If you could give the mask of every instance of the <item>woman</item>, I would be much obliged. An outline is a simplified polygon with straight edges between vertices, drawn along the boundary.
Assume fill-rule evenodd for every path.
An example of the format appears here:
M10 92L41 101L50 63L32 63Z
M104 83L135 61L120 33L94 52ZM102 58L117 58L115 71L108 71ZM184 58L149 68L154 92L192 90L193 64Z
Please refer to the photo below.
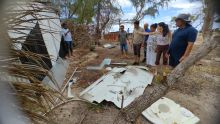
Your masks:
M149 35L147 42L147 50L146 59L147 57L146 62L146 64L149 66L155 66L156 56L156 45L157 47L156 35ZM157 28L157 24L155 23L156 24L152 24L150 27L150 32L155 32Z
M158 27L157 29L159 33L159 35L157 35L157 50L156 48L157 53L156 60L155 64L158 65L160 64L160 60L162 53L163 55L163 65L167 65L168 63L168 57L167 59L166 54L168 50L170 41L171 41L171 33L170 33L168 25L163 22L159 22L161 23L158 23Z

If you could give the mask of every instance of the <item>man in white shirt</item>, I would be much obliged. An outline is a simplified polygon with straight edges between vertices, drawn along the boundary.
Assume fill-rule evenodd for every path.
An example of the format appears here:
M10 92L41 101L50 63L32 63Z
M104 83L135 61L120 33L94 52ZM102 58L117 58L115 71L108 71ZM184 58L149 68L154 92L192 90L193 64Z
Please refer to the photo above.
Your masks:
M72 42L73 42L71 33L67 27L67 25L68 24L64 23L62 25L62 35L67 46L68 51L68 55L67 53L68 57L70 57L70 53L72 57Z

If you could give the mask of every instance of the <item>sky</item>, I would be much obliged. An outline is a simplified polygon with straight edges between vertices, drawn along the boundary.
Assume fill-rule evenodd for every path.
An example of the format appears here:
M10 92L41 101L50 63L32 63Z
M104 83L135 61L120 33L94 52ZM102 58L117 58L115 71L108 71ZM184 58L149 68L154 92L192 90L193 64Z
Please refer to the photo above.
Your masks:
M198 1L194 2L190 2L189 0L172 0L170 1L168 6L163 8L159 8L159 14L155 17L149 16L145 16L140 22L140 26L142 26L143 28L144 23L148 23L150 25L154 23L164 22L168 24L173 31L174 29L172 25L171 27L171 21L172 17L176 16L181 13L188 13L193 15L196 13L201 12L202 4L202 3ZM121 20L131 19L135 16L136 12L135 9L130 1L131 0L118 0L119 5L121 6L124 14L121 16ZM133 30L133 25L131 24L122 24L125 25L125 29L127 29L129 28L131 33ZM118 31L119 27L118 25L113 25L110 31ZM200 22L199 21L201 20L199 20L194 23L192 23L192 25L197 27L197 26ZM198 30L199 29L202 27L200 26L198 26Z

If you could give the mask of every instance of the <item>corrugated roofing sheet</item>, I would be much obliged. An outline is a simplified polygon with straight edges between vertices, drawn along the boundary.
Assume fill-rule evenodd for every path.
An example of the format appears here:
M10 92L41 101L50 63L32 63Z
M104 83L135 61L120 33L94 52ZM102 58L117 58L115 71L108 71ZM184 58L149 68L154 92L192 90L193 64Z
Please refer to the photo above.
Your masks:
M151 84L153 78L153 74L150 73L146 67L142 66L128 66L124 68L119 68L117 67L113 68L110 72L103 76L95 82L80 93L80 97L87 100L91 102L96 102L100 103L105 100L113 102L117 107L121 108L122 98L122 93L124 97L123 107L125 107L131 103L134 99L143 94L144 91L147 86L147 85Z

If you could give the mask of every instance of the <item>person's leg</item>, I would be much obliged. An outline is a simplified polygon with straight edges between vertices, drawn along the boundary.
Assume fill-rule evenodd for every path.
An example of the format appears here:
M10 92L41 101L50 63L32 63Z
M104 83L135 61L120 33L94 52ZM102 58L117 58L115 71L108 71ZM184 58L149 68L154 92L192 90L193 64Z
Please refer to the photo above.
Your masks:
M133 44L133 48L135 60L133 64L136 65L137 63L137 44Z
M73 43L74 42L70 41L70 51L72 57L73 55Z
M120 44L121 55L123 55L123 44Z
M168 51L164 50L163 53L163 65L162 69L163 73L163 76L167 76L168 71L167 64L168 60L166 56L166 52Z
M167 65L168 63L168 57L167 59L166 54L168 50L168 47L170 46L166 45L164 46L163 47L163 51L162 49L163 57L163 65Z
M167 59L166 54L168 50L169 45L168 47L168 45L164 45L163 48L163 53L162 51L163 55L163 67L162 68L163 72L163 76L167 76L168 70L168 66L167 68L168 64L167 66L168 62L168 57Z
M175 62L173 61L175 61L171 53L170 52L169 61L169 66L173 67Z
M71 49L72 51L72 46L71 41L68 41L68 50L69 58L72 54Z
M141 44L138 44L137 47L137 61L138 65L140 62L140 58L141 48Z
M69 41L65 41L65 42L67 46L67 56L69 59L70 55L70 46Z
M156 60L155 64L158 65L160 64L160 60L162 52L162 50L160 45L158 45L157 48Z
M124 49L125 47L124 51L125 49L125 57L127 57L128 53L128 45L126 43Z
M147 45L148 44L144 43L144 59L142 61L143 63L146 62L146 58L147 50Z

